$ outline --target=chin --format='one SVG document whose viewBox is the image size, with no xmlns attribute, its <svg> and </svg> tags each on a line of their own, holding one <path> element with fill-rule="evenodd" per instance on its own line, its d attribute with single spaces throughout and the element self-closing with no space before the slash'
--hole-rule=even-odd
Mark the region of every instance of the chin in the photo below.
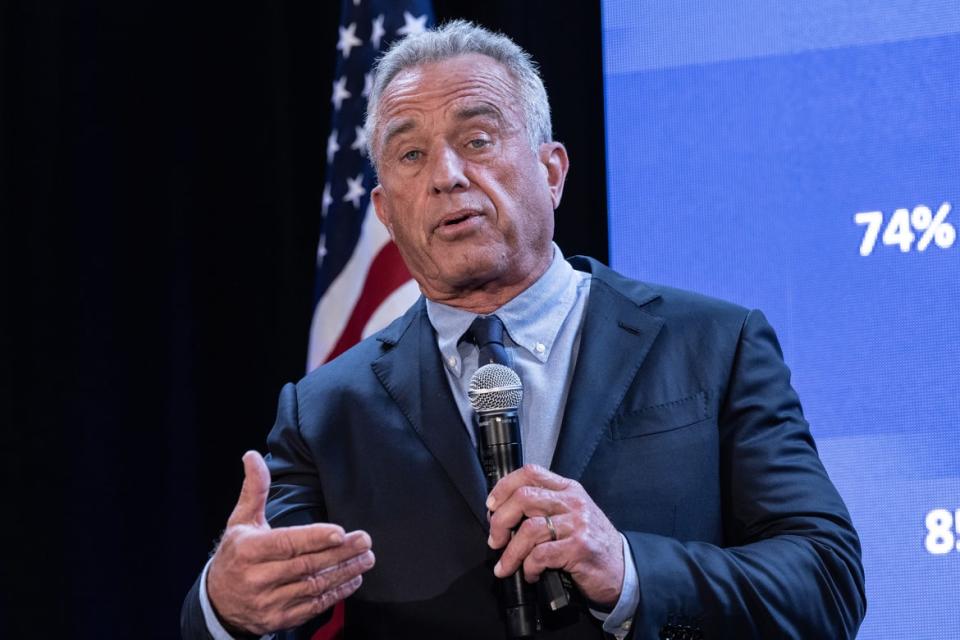
<svg viewBox="0 0 960 640">
<path fill-rule="evenodd" d="M 467 257 L 467 261 L 452 265 L 441 271 L 443 281 L 451 284 L 455 288 L 477 288 L 502 278 L 507 271 L 506 266 L 502 260 L 491 260 L 484 256 Z"/>
<path fill-rule="evenodd" d="M 445 281 L 451 283 L 454 289 L 477 289 L 494 282 L 498 280 L 501 275 L 496 270 L 480 269 L 473 269 L 469 270 L 460 270 L 449 274 Z"/>
</svg>

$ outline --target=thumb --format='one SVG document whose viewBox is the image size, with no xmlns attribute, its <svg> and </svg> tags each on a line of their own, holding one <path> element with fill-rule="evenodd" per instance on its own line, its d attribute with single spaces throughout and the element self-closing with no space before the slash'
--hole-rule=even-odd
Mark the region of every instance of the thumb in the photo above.
<svg viewBox="0 0 960 640">
<path fill-rule="evenodd" d="M 249 524 L 259 526 L 266 526 L 265 505 L 270 486 L 270 473 L 262 456 L 256 451 L 251 450 L 246 452 L 243 457 L 245 477 L 237 503 L 227 523 L 228 526 L 243 524 Z"/>
</svg>

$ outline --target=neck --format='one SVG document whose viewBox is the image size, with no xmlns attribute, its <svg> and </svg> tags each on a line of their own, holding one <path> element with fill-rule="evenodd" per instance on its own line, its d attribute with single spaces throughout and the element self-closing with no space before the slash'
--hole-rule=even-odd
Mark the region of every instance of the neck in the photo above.
<svg viewBox="0 0 960 640">
<path fill-rule="evenodd" d="M 520 294 L 537 281 L 546 271 L 552 262 L 552 255 L 548 255 L 528 276 L 516 282 L 505 284 L 501 281 L 495 280 L 454 290 L 444 291 L 436 290 L 421 284 L 421 290 L 425 296 L 433 301 L 480 315 L 489 315 Z"/>
</svg>

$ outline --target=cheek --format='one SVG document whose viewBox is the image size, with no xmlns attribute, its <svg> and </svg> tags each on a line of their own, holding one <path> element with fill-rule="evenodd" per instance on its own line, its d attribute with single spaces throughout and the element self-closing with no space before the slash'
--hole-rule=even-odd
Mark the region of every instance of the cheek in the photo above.
<svg viewBox="0 0 960 640">
<path fill-rule="evenodd" d="M 552 216 L 553 209 L 548 190 L 539 180 L 540 175 L 536 173 L 534 181 L 521 178 L 522 172 L 503 172 L 499 183 L 502 187 L 502 197 L 508 209 L 508 218 L 507 223 L 519 231 L 518 235 L 527 241 L 535 241 L 543 234 L 535 231 L 541 229 L 548 223 L 543 218 Z"/>
<path fill-rule="evenodd" d="M 429 251 L 422 227 L 423 220 L 413 213 L 415 204 L 405 203 L 405 208 L 397 210 L 396 214 L 392 220 L 393 239 L 405 260 L 409 263 L 419 264 L 423 262 L 425 254 Z"/>
<path fill-rule="evenodd" d="M 418 244 L 416 231 L 411 224 L 409 220 L 396 220 L 393 225 L 393 235 L 396 243 L 404 253 L 409 253 L 416 250 Z"/>
<path fill-rule="evenodd" d="M 482 179 L 485 190 L 494 201 L 498 209 L 505 209 L 511 222 L 515 222 L 518 214 L 518 209 L 522 207 L 529 198 L 530 183 L 522 178 L 522 172 L 510 167 L 499 167 L 493 170 L 488 170 L 482 174 Z"/>
<path fill-rule="evenodd" d="M 414 213 L 417 209 L 417 204 L 399 189 L 394 188 L 391 192 L 385 221 L 391 229 L 394 237 L 408 241 L 416 235 L 418 222 Z"/>
</svg>

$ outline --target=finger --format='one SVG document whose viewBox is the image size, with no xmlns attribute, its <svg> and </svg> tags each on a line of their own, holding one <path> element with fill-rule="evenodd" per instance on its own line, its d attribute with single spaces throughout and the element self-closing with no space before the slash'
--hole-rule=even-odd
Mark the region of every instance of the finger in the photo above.
<svg viewBox="0 0 960 640">
<path fill-rule="evenodd" d="M 227 524 L 230 526 L 238 524 L 249 524 L 259 526 L 266 526 L 265 507 L 270 485 L 270 473 L 261 455 L 257 451 L 246 451 L 243 457 L 244 471 L 245 475 L 239 498 Z"/>
<path fill-rule="evenodd" d="M 561 491 L 572 485 L 573 481 L 553 473 L 542 467 L 532 464 L 527 464 L 499 480 L 489 495 L 486 504 L 488 510 L 494 511 L 508 499 L 512 493 L 522 486 L 538 486 L 557 491 Z"/>
<path fill-rule="evenodd" d="M 552 541 L 552 534 L 544 517 L 534 517 L 523 521 L 518 530 L 504 550 L 499 561 L 494 568 L 494 574 L 498 577 L 508 576 L 516 572 L 526 558 L 536 547 Z M 552 524 L 557 532 L 558 538 L 563 536 L 568 528 L 567 518 L 561 515 L 551 517 Z"/>
<path fill-rule="evenodd" d="M 510 541 L 512 530 L 520 524 L 524 517 L 531 518 L 539 516 L 561 514 L 576 508 L 580 503 L 570 495 L 536 486 L 526 485 L 516 489 L 504 503 L 490 515 L 490 538 L 488 542 L 492 548 L 501 548 Z"/>
<path fill-rule="evenodd" d="M 536 582 L 545 569 L 562 569 L 569 570 L 567 565 L 571 563 L 573 554 L 575 550 L 575 545 L 572 539 L 568 538 L 552 542 L 548 542 L 537 545 L 524 559 L 522 565 L 525 579 L 529 582 Z"/>
<path fill-rule="evenodd" d="M 350 580 L 319 596 L 302 599 L 285 608 L 276 624 L 271 626 L 272 630 L 286 629 L 298 626 L 324 612 L 338 602 L 345 599 L 354 593 L 362 585 L 362 576 L 357 575 Z"/>
<path fill-rule="evenodd" d="M 326 592 L 333 590 L 368 571 L 375 565 L 376 559 L 374 553 L 369 550 L 349 558 L 335 565 L 330 566 L 319 572 L 305 576 L 299 580 L 283 586 L 276 590 L 280 603 L 289 603 L 296 600 L 313 598 L 322 596 Z"/>
<path fill-rule="evenodd" d="M 308 525 L 303 525 L 279 528 L 265 532 L 256 539 L 256 547 L 251 549 L 251 556 L 262 562 L 273 560 L 288 560 L 304 554 L 320 552 L 344 544 L 345 535 L 341 526 L 327 523 L 315 523 Z M 369 535 L 364 532 L 358 532 L 353 535 L 362 537 L 366 548 L 371 546 Z"/>
<path fill-rule="evenodd" d="M 371 553 L 370 537 L 362 531 L 348 533 L 342 544 L 330 547 L 322 551 L 302 554 L 292 558 L 267 562 L 260 566 L 253 580 L 259 589 L 266 590 L 282 585 L 296 582 L 329 569 L 365 553 Z"/>
</svg>

